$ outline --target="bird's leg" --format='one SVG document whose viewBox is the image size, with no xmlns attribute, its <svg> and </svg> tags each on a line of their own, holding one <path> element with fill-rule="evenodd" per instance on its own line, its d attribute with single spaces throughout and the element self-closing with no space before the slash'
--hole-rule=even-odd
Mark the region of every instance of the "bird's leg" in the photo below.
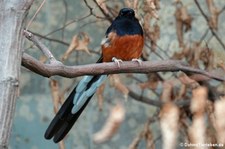
<svg viewBox="0 0 225 149">
<path fill-rule="evenodd" d="M 118 58 L 114 57 L 113 56 L 112 61 L 116 63 L 118 67 L 120 67 L 120 63 L 124 62 L 120 59 L 116 59 Z"/>
<path fill-rule="evenodd" d="M 142 63 L 142 60 L 138 59 L 134 58 L 136 59 L 132 59 L 133 62 L 138 62 L 138 63 L 141 67 Z"/>
</svg>

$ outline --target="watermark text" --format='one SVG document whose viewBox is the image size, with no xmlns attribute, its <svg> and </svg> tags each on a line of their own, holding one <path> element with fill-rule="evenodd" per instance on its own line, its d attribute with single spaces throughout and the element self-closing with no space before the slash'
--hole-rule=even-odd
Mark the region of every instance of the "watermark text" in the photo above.
<svg viewBox="0 0 225 149">
<path fill-rule="evenodd" d="M 188 143 L 184 142 L 183 144 L 182 142 L 178 144 L 182 147 L 224 147 L 224 144 L 220 143 Z"/>
</svg>

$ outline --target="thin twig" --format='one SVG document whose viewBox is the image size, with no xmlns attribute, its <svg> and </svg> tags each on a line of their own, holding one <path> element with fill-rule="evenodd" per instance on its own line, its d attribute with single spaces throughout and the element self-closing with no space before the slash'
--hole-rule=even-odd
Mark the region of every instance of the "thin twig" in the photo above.
<svg viewBox="0 0 225 149">
<path fill-rule="evenodd" d="M 78 22 L 87 18 L 91 16 L 90 12 L 89 14 L 86 15 L 80 18 L 72 20 L 67 23 L 63 26 L 56 29 L 46 34 L 45 36 L 48 36 L 56 32 L 61 30 L 74 23 Z"/>
<path fill-rule="evenodd" d="M 140 95 L 134 92 L 132 89 L 128 88 L 129 92 L 129 94 L 128 95 L 135 100 L 146 104 L 158 107 L 162 107 L 165 103 L 161 100 L 157 100 L 151 99 L 147 97 Z M 190 104 L 190 100 L 177 100 L 173 102 L 179 107 L 189 106 Z"/>
<path fill-rule="evenodd" d="M 200 39 L 200 42 L 202 42 L 205 38 L 209 31 L 209 29 L 207 29 Z"/>
<path fill-rule="evenodd" d="M 51 65 L 52 64 L 59 64 L 62 62 L 57 61 L 53 55 L 47 47 L 41 42 L 40 41 L 39 39 L 30 32 L 26 30 L 24 30 L 24 36 L 28 39 L 32 41 L 42 52 L 48 59 Z"/>
<path fill-rule="evenodd" d="M 28 24 L 26 28 L 27 31 L 29 28 L 29 27 L 38 13 L 40 12 L 40 10 L 43 6 L 46 0 L 43 0 L 41 4 L 31 19 Z"/>
<path fill-rule="evenodd" d="M 39 34 L 40 33 L 37 33 L 29 31 L 30 32 L 36 36 L 37 36 L 44 39 L 54 42 L 62 44 L 66 46 L 69 46 L 70 44 L 61 40 L 47 37 L 47 36 Z"/>
<path fill-rule="evenodd" d="M 49 41 L 58 43 L 62 44 L 66 46 L 69 46 L 70 44 L 64 41 L 58 39 L 52 38 L 42 35 L 41 34 L 29 31 L 27 31 L 33 34 L 32 37 L 34 35 L 39 37 L 41 38 L 37 40 L 44 39 L 45 39 Z M 90 49 L 89 51 L 91 54 L 100 55 L 100 52 L 96 51 Z M 26 52 L 26 49 L 32 48 L 33 46 L 33 45 L 25 49 Z"/>
<path fill-rule="evenodd" d="M 56 32 L 64 29 L 68 26 L 76 22 L 82 21 L 83 20 L 93 15 L 94 16 L 99 19 L 103 19 L 103 20 L 106 18 L 98 16 L 97 15 L 93 13 L 93 8 L 91 8 L 88 4 L 87 6 L 89 9 L 90 10 L 88 14 L 83 16 L 84 17 L 81 17 L 77 19 L 72 20 L 65 24 L 63 24 L 65 25 L 61 27 L 50 32 L 45 35 L 46 36 L 48 36 Z M 87 4 L 86 1 L 87 0 L 83 1 L 86 3 L 84 4 Z"/>
<path fill-rule="evenodd" d="M 225 51 L 225 45 L 217 34 L 217 32 L 209 25 L 209 28 L 214 37 L 215 37 L 220 44 L 223 48 Z M 194 0 L 194 1 L 196 4 L 196 5 L 201 13 L 208 23 L 209 24 L 209 20 L 210 21 L 208 17 L 204 12 L 199 3 L 198 0 Z"/>
<path fill-rule="evenodd" d="M 225 6 L 223 6 L 223 8 L 217 13 L 221 14 L 224 10 L 225 12 Z"/>
<path fill-rule="evenodd" d="M 112 17 L 110 17 L 110 15 L 106 13 L 98 3 L 96 0 L 93 0 L 94 2 L 98 7 L 103 14 L 105 17 L 106 15 L 107 21 L 108 19 L 110 23 L 111 22 L 113 21 Z"/>
</svg>

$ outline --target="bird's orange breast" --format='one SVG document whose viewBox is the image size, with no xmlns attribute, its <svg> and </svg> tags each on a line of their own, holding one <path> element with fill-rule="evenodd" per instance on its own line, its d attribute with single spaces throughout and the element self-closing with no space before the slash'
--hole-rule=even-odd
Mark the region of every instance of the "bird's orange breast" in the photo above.
<svg viewBox="0 0 225 149">
<path fill-rule="evenodd" d="M 144 44 L 144 40 L 142 35 L 130 35 L 118 36 L 116 33 L 112 32 L 110 34 L 109 32 L 108 38 L 109 42 L 107 44 L 103 44 L 102 46 L 103 62 L 111 62 L 113 57 L 120 59 L 124 61 L 131 61 L 129 60 L 140 58 Z"/>
</svg>

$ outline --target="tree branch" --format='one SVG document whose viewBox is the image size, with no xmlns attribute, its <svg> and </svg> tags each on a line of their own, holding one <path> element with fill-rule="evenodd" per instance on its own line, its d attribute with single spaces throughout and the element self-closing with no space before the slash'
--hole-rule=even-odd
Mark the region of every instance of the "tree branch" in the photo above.
<svg viewBox="0 0 225 149">
<path fill-rule="evenodd" d="M 25 37 L 29 40 L 33 42 L 42 52 L 48 59 L 50 63 L 51 64 L 57 65 L 56 64 L 60 65 L 62 63 L 59 61 L 57 61 L 53 55 L 47 47 L 35 36 L 30 32 L 26 30 L 23 31 Z"/>
<path fill-rule="evenodd" d="M 156 100 L 147 98 L 149 97 L 142 96 L 136 93 L 131 89 L 128 87 L 129 92 L 129 96 L 131 97 L 135 100 L 143 103 L 147 103 L 146 104 L 158 107 L 161 107 L 166 103 L 161 100 Z M 174 101 L 174 103 L 175 104 L 179 107 L 189 106 L 190 104 L 190 100 L 178 100 Z"/>
<path fill-rule="evenodd" d="M 0 60 L 0 118 L 0 149 L 8 149 L 13 124 L 13 120 L 15 112 L 15 108 L 18 95 L 19 87 L 20 70 L 21 56 L 21 51 L 24 47 L 23 43 L 24 39 L 22 35 L 23 29 L 25 25 L 28 12 L 34 0 L 16 0 L 4 1 L 0 0 L 0 23 L 1 21 L 0 30 Z"/>
<path fill-rule="evenodd" d="M 184 62 L 176 60 L 168 60 L 151 62 L 147 61 L 141 63 L 143 64 L 140 67 L 139 63 L 133 62 L 123 62 L 120 67 L 111 62 L 112 63 L 102 63 L 85 65 L 75 66 L 67 66 L 56 60 L 52 53 L 50 51 L 38 38 L 34 36 L 31 32 L 24 30 L 24 34 L 26 38 L 32 41 L 43 53 L 49 60 L 51 64 L 44 64 L 39 61 L 35 59 L 31 56 L 25 53 L 23 54 L 22 59 L 22 65 L 27 68 L 36 73 L 45 77 L 50 77 L 56 75 L 62 76 L 64 77 L 71 78 L 80 76 L 85 75 L 95 75 L 104 74 L 127 73 L 150 73 L 154 72 L 177 71 L 181 71 L 189 73 L 195 73 L 203 75 L 208 77 L 214 79 L 221 81 L 225 81 L 225 78 L 211 73 L 203 70 L 192 68 L 187 66 Z"/>
<path fill-rule="evenodd" d="M 24 53 L 22 57 L 22 65 L 32 71 L 36 73 L 45 77 L 50 77 L 56 75 L 58 75 L 64 77 L 71 78 L 86 75 L 110 74 L 123 73 L 151 73 L 156 72 L 177 71 L 181 71 L 190 73 L 194 73 L 201 74 L 210 78 L 215 79 L 221 81 L 225 81 L 225 78 L 211 73 L 206 71 L 189 67 L 185 65 L 182 61 L 175 60 L 153 61 L 155 62 L 146 61 L 142 62 L 142 63 L 141 67 L 138 63 L 134 62 L 123 62 L 119 68 L 114 62 L 108 63 L 101 63 L 84 65 L 74 66 L 67 66 L 61 63 L 45 64 L 42 63 L 31 56 L 25 53 Z"/>
<path fill-rule="evenodd" d="M 174 60 L 161 61 L 151 62 L 147 61 L 142 63 L 142 66 L 139 66 L 139 64 L 134 62 L 123 62 L 120 67 L 120 68 L 114 63 L 109 63 L 93 64 L 78 66 L 68 66 L 61 64 L 44 64 L 30 56 L 30 55 L 24 53 L 22 59 L 22 65 L 27 68 L 36 73 L 45 77 L 50 77 L 56 75 L 57 75 L 70 78 L 85 75 L 109 74 L 116 73 L 126 73 L 131 72 L 144 73 L 148 73 L 162 71 L 179 71 L 179 69 L 182 69 L 188 72 L 197 72 L 200 74 L 204 74 L 209 77 L 219 80 L 225 80 L 225 78 L 221 78 L 219 77 L 204 71 L 188 67 L 183 64 L 183 62 Z M 145 103 L 152 106 L 161 107 L 164 103 L 161 101 L 153 100 L 146 97 L 141 96 L 136 93 L 129 88 L 129 96 L 136 100 L 137 101 Z M 179 101 L 175 101 L 175 104 L 180 107 L 187 106 L 190 104 L 190 100 L 177 100 Z M 205 76 L 203 76 L 204 78 L 205 80 Z"/>
</svg>

